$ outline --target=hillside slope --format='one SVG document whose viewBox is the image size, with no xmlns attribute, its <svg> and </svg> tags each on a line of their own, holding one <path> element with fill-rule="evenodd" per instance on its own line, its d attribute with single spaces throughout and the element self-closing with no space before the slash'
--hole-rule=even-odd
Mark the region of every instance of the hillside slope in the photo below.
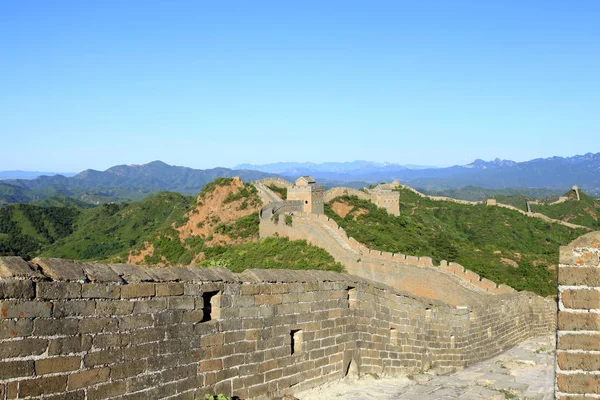
<svg viewBox="0 0 600 400">
<path fill-rule="evenodd" d="M 559 245 L 565 245 L 585 232 L 545 222 L 535 218 L 530 218 L 511 210 L 483 205 L 473 206 L 444 201 L 431 201 L 403 188 L 401 192 L 401 216 L 395 217 L 369 202 L 353 197 L 336 198 L 326 205 L 326 214 L 346 230 L 347 234 L 366 246 L 374 249 L 417 256 L 431 256 L 436 261 L 444 260 L 456 262 L 492 281 L 509 285 L 519 290 L 528 290 L 547 295 L 556 292 L 554 272 L 558 261 Z"/>
</svg>

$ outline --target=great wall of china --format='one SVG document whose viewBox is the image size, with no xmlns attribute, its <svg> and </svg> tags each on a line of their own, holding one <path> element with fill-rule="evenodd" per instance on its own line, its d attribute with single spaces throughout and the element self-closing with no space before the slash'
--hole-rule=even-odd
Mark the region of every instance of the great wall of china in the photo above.
<svg viewBox="0 0 600 400">
<path fill-rule="evenodd" d="M 443 262 L 436 268 L 430 259 L 373 251 L 350 238 L 327 216 L 306 212 L 303 200 L 283 201 L 259 183 L 257 187 L 268 204 L 261 211 L 260 236 L 276 235 L 305 240 L 326 249 L 346 267 L 348 273 L 250 269 L 238 275 L 220 268 L 146 267 L 121 264 L 101 264 L 42 258 L 27 262 L 17 257 L 0 257 L 0 399 L 199 399 L 207 393 L 222 393 L 246 399 L 267 399 L 294 393 L 354 374 L 401 375 L 425 372 L 448 373 L 497 354 L 530 337 L 554 332 L 557 328 L 557 301 L 513 289 L 484 279 L 456 264 Z M 561 248 L 559 269 L 558 340 L 556 399 L 600 398 L 600 300 L 600 232 L 592 232 Z"/>
</svg>

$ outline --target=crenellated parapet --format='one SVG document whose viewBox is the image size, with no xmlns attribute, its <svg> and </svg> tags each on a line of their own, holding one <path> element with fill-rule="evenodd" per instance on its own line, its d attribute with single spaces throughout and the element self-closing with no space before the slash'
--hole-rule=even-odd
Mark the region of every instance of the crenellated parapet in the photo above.
<svg viewBox="0 0 600 400">
<path fill-rule="evenodd" d="M 325 271 L 247 270 L 239 275 L 220 268 L 158 267 L 78 262 L 69 260 L 40 258 L 27 262 L 17 257 L 0 257 L 0 392 L 2 398 L 55 399 L 124 399 L 203 398 L 206 393 L 221 393 L 246 399 L 269 398 L 291 394 L 342 378 L 350 373 L 395 376 L 425 372 L 448 373 L 497 354 L 529 337 L 552 332 L 554 324 L 552 304 L 532 294 L 522 293 L 485 298 L 465 307 L 454 307 L 439 301 L 422 298 L 377 282 L 351 275 Z"/>
</svg>

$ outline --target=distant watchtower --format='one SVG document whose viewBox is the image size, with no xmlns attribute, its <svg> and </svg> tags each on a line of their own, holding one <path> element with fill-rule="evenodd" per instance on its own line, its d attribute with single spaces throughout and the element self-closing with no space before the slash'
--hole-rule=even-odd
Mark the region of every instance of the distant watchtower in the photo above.
<svg viewBox="0 0 600 400">
<path fill-rule="evenodd" d="M 379 207 L 386 209 L 388 213 L 396 216 L 400 216 L 400 204 L 399 199 L 400 195 L 398 191 L 393 190 L 401 186 L 396 179 L 392 184 L 381 184 L 370 190 L 371 200 L 374 203 Z"/>
<path fill-rule="evenodd" d="M 323 186 L 316 185 L 315 179 L 309 176 L 301 176 L 296 180 L 295 185 L 288 188 L 287 195 L 287 200 L 299 200 L 303 201 L 303 212 L 319 214 L 324 214 L 324 191 Z"/>
</svg>

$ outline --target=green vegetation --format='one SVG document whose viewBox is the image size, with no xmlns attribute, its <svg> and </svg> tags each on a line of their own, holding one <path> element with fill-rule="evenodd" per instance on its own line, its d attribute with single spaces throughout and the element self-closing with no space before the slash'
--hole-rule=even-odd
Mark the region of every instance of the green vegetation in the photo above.
<svg viewBox="0 0 600 400">
<path fill-rule="evenodd" d="M 170 226 L 180 220 L 194 203 L 194 199 L 177 193 L 167 192 L 160 192 L 140 202 L 121 204 L 108 204 L 91 209 L 82 211 L 77 221 L 76 228 L 72 235 L 63 238 L 43 249 L 42 255 L 56 257 L 89 260 L 99 260 L 120 257 L 123 262 L 129 249 L 152 239 L 156 232 L 167 231 L 162 237 L 175 230 Z"/>
<path fill-rule="evenodd" d="M 291 216 L 286 214 L 284 219 L 285 223 L 285 225 L 290 226 L 292 226 L 293 220 Z"/>
<path fill-rule="evenodd" d="M 204 198 L 207 195 L 213 192 L 217 187 L 222 186 L 226 186 L 230 185 L 233 181 L 233 178 L 228 178 L 220 177 L 206 184 L 201 191 L 199 196 Z"/>
<path fill-rule="evenodd" d="M 490 189 L 474 186 L 466 186 L 460 189 L 432 190 L 416 189 L 423 193 L 432 196 L 440 196 L 469 201 L 482 201 L 488 198 L 495 198 L 501 203 L 511 205 L 521 209 L 526 210 L 526 201 L 545 199 L 551 197 L 555 197 L 562 194 L 560 190 L 541 188 L 526 188 L 522 187 L 516 188 L 494 189 Z"/>
<path fill-rule="evenodd" d="M 473 206 L 425 199 L 406 189 L 401 189 L 401 216 L 395 217 L 371 203 L 354 197 L 345 196 L 334 200 L 345 202 L 354 207 L 346 217 L 342 218 L 331 210 L 331 203 L 325 206 L 326 214 L 344 228 L 349 235 L 368 247 L 384 251 L 419 256 L 432 256 L 435 263 L 443 259 L 459 263 L 482 276 L 499 283 L 507 284 L 519 290 L 528 290 L 544 295 L 556 294 L 556 285 L 553 271 L 548 270 L 548 266 L 557 265 L 559 245 L 565 245 L 585 232 L 527 217 L 507 209 L 482 205 Z M 367 210 L 365 215 L 356 214 L 360 210 Z M 518 263 L 518 269 L 509 264 Z"/>
<path fill-rule="evenodd" d="M 234 193 L 230 193 L 223 201 L 223 204 L 226 204 L 243 199 L 243 200 L 238 210 L 243 210 L 248 208 L 248 206 L 255 207 L 260 205 L 261 201 L 257 190 L 255 186 L 249 183 L 244 183 L 244 186 L 238 191 Z"/>
<path fill-rule="evenodd" d="M 317 270 L 343 271 L 343 266 L 335 261 L 331 255 L 322 249 L 309 244 L 305 241 L 290 241 L 286 238 L 266 238 L 257 243 L 248 243 L 237 246 L 221 246 L 213 248 L 207 259 L 199 265 L 206 266 L 220 266 L 225 267 L 236 273 L 249 268 L 274 269 Z"/>
<path fill-rule="evenodd" d="M 549 217 L 569 222 L 574 224 L 586 226 L 596 230 L 600 229 L 600 199 L 591 197 L 579 189 L 580 201 L 576 200 L 575 192 L 571 191 L 564 195 L 569 197 L 569 201 L 553 205 L 541 205 L 531 204 L 532 211 L 541 213 Z"/>
<path fill-rule="evenodd" d="M 243 238 L 245 239 L 253 237 L 258 238 L 259 230 L 259 216 L 257 211 L 248 215 L 237 219 L 237 220 L 227 223 L 221 223 L 215 228 L 215 232 L 226 235 L 232 238 Z"/>
<path fill-rule="evenodd" d="M 286 200 L 287 198 L 287 188 L 283 187 L 279 187 L 272 184 L 270 185 L 266 185 L 268 188 L 278 194 L 281 199 Z"/>
</svg>

